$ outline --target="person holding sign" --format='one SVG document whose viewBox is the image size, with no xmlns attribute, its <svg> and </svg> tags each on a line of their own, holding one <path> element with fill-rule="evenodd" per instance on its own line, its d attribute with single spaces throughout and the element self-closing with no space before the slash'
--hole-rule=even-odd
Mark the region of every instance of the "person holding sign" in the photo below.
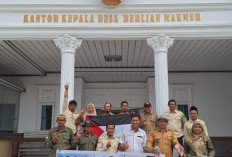
<svg viewBox="0 0 232 157">
<path fill-rule="evenodd" d="M 93 103 L 92 103 L 88 104 L 88 105 L 86 109 L 84 108 L 83 107 L 79 115 L 75 121 L 76 126 L 77 125 L 81 125 L 80 124 L 85 122 L 87 117 L 90 116 L 97 116 L 96 109 Z"/>
<path fill-rule="evenodd" d="M 175 147 L 181 156 L 183 155 L 184 151 L 183 147 L 180 145 L 177 139 L 174 134 L 174 132 L 167 129 L 168 120 L 167 117 L 163 116 L 160 116 L 158 120 L 158 128 L 155 130 L 149 132 L 147 144 L 145 148 L 144 149 L 146 152 L 158 154 L 161 153 L 161 154 L 165 154 L 165 157 L 172 157 L 173 155 L 173 147 Z"/>
<path fill-rule="evenodd" d="M 104 116 L 111 115 L 115 115 L 115 114 L 111 112 L 112 108 L 112 106 L 110 102 L 106 102 L 104 106 L 105 113 L 101 115 Z"/>
</svg>

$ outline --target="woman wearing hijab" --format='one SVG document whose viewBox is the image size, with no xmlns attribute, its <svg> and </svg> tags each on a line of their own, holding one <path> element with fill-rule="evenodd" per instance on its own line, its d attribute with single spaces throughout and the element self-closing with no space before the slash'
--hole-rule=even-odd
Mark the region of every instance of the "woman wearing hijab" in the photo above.
<svg viewBox="0 0 232 157">
<path fill-rule="evenodd" d="M 185 137 L 184 148 L 184 157 L 211 157 L 215 156 L 215 150 L 213 145 L 208 135 L 207 135 L 201 122 L 197 121 L 193 124 L 190 134 L 188 135 L 190 136 Z"/>
<path fill-rule="evenodd" d="M 86 121 L 86 116 L 97 116 L 96 111 L 94 104 L 91 103 L 89 104 L 88 105 L 85 113 L 85 109 L 82 109 L 79 115 L 75 121 L 75 124 L 78 125 L 79 125 L 85 121 Z"/>
</svg>

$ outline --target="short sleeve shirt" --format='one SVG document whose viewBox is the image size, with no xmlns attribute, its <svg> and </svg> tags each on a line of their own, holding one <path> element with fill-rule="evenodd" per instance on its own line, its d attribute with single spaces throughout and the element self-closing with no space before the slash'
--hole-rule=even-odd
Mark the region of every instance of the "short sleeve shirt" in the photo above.
<svg viewBox="0 0 232 157">
<path fill-rule="evenodd" d="M 147 115 L 143 113 L 143 114 L 140 115 L 141 118 L 141 122 L 146 121 L 146 126 L 144 126 L 140 129 L 142 129 L 148 134 L 149 131 L 156 129 L 157 119 L 158 121 L 158 115 L 154 113 L 151 113 Z"/>
<path fill-rule="evenodd" d="M 157 130 L 150 131 L 148 137 L 147 146 L 154 148 L 156 146 L 158 146 L 160 148 L 161 152 L 161 154 L 165 154 L 165 157 L 172 157 L 173 155 L 173 148 L 178 142 L 177 138 L 174 136 L 174 132 L 171 131 L 167 129 L 166 130 L 165 132 L 161 132 L 161 130 L 159 129 L 155 129 Z"/>
<path fill-rule="evenodd" d="M 118 150 L 119 140 L 117 137 L 109 138 L 108 136 L 104 136 L 103 138 L 102 136 L 98 142 L 97 149 L 95 150 L 99 151 L 114 152 L 116 152 Z M 107 148 L 107 144 L 110 140 L 111 144 L 111 147 Z"/>
<path fill-rule="evenodd" d="M 175 112 L 173 113 L 169 111 L 166 112 L 162 115 L 165 115 L 167 117 L 168 121 L 168 123 L 167 128 L 175 133 L 175 137 L 178 138 L 184 135 L 181 127 L 181 125 L 182 127 L 181 122 L 185 123 L 187 120 L 185 116 L 181 111 L 175 110 Z"/>
<path fill-rule="evenodd" d="M 83 132 L 81 136 L 78 140 L 77 143 L 73 144 L 76 146 L 79 145 L 78 150 L 94 151 L 96 151 L 96 147 L 98 142 L 98 139 L 96 135 L 95 134 L 91 134 L 90 139 L 87 135 L 86 136 Z"/>
<path fill-rule="evenodd" d="M 80 114 L 75 113 L 77 112 L 73 113 L 67 108 L 64 113 L 66 117 L 66 121 L 65 126 L 71 129 L 73 132 L 75 134 L 77 130 L 77 126 L 75 125 L 75 121 L 79 115 Z M 64 104 L 62 105 L 68 105 L 68 97 L 64 97 L 64 102 L 63 102 Z"/>
<path fill-rule="evenodd" d="M 143 147 L 147 146 L 146 145 L 147 140 L 147 136 L 144 130 L 143 130 L 139 128 L 137 131 L 132 130 L 132 129 L 124 131 L 124 133 L 123 133 L 119 142 L 120 144 L 124 144 L 128 143 L 129 147 L 129 148 L 124 151 L 127 152 L 143 152 Z"/>
</svg>

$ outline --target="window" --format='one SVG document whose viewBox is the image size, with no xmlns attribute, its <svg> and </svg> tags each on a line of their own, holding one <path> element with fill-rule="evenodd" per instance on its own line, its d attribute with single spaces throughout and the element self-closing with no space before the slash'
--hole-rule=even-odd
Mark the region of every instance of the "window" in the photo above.
<svg viewBox="0 0 232 157">
<path fill-rule="evenodd" d="M 52 119 L 52 105 L 42 105 L 42 109 L 41 122 L 41 130 L 47 130 L 51 129 Z"/>
<path fill-rule="evenodd" d="M 187 119 L 188 121 L 189 119 L 188 106 L 187 104 L 180 104 L 182 105 L 178 105 L 178 110 L 182 112 L 183 112 L 183 113 Z"/>
<path fill-rule="evenodd" d="M 139 114 L 143 113 L 144 109 L 142 108 L 138 108 L 134 109 L 130 109 L 130 113 L 134 113 Z"/>
<path fill-rule="evenodd" d="M 36 126 L 36 130 L 39 131 L 48 130 L 55 126 L 56 122 L 56 116 L 59 112 L 59 107 L 60 107 L 58 98 L 60 89 L 59 88 L 58 86 L 37 86 L 38 92 L 38 100 Z"/>
<path fill-rule="evenodd" d="M 13 133 L 17 132 L 18 120 L 18 116 L 20 97 L 20 92 L 14 90 L 7 87 L 3 86 L 0 83 L 0 133 Z"/>
<path fill-rule="evenodd" d="M 0 133 L 13 133 L 14 131 L 14 125 L 15 109 L 15 104 L 0 104 Z"/>
</svg>

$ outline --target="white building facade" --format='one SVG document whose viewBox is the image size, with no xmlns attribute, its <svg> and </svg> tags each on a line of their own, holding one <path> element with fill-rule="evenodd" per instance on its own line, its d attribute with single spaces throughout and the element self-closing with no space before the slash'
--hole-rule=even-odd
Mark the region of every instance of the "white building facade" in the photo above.
<svg viewBox="0 0 232 157">
<path fill-rule="evenodd" d="M 168 109 L 167 103 L 169 99 L 175 99 L 181 108 L 189 109 L 193 105 L 199 108 L 199 115 L 206 123 L 211 137 L 231 137 L 232 126 L 228 125 L 232 118 L 230 111 L 232 110 L 231 96 L 232 92 L 232 22 L 231 18 L 232 12 L 232 2 L 228 0 L 207 0 L 203 2 L 199 0 L 192 1 L 174 0 L 165 0 L 161 1 L 155 0 L 122 0 L 118 6 L 108 6 L 97 0 L 71 0 L 54 2 L 41 0 L 21 1 L 16 3 L 10 0 L 0 2 L 0 41 L 0 51 L 1 56 L 0 63 L 0 74 L 1 82 L 0 86 L 1 122 L 0 130 L 5 131 L 11 131 L 20 133 L 31 132 L 42 132 L 47 129 L 43 124 L 51 122 L 50 127 L 56 126 L 55 117 L 61 110 L 65 82 L 70 83 L 69 98 L 77 100 L 78 104 L 78 110 L 90 103 L 94 103 L 97 109 L 103 109 L 104 102 L 111 102 L 115 110 L 120 110 L 120 101 L 127 100 L 131 109 L 141 110 L 144 102 L 148 101 L 152 103 L 154 112 L 161 114 Z M 5 123 L 7 115 L 13 115 L 10 125 Z M 42 118 L 50 113 L 51 119 Z"/>
</svg>

